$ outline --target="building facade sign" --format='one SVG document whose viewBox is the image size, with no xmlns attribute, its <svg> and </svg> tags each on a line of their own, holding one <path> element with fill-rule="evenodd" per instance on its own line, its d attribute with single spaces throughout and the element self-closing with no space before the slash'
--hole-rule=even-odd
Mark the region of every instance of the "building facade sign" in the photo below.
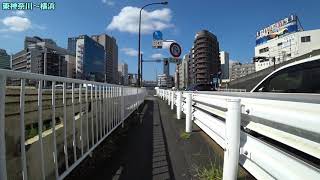
<svg viewBox="0 0 320 180">
<path fill-rule="evenodd" d="M 283 19 L 261 30 L 256 33 L 256 45 L 258 45 L 282 35 L 289 33 L 296 32 L 298 31 L 297 16 L 293 15 L 290 15 L 290 16 Z"/>
</svg>

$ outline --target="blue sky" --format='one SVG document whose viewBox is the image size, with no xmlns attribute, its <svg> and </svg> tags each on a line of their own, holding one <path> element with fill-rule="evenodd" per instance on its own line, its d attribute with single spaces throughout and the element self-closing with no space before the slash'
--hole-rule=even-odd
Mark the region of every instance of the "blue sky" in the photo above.
<svg viewBox="0 0 320 180">
<path fill-rule="evenodd" d="M 255 36 L 256 31 L 283 18 L 292 13 L 297 14 L 305 30 L 315 29 L 320 28 L 320 0 L 271 0 L 267 1 L 245 0 L 241 1 L 237 0 L 203 0 L 199 1 L 189 0 L 185 1 L 179 0 L 169 0 L 168 6 L 151 6 L 146 8 L 147 12 L 143 12 L 143 21 L 142 50 L 146 59 L 169 56 L 168 49 L 163 49 L 159 50 L 151 48 L 152 40 L 152 32 L 155 30 L 162 30 L 165 39 L 175 40 L 180 43 L 183 49 L 183 54 L 187 53 L 190 49 L 196 32 L 202 29 L 207 29 L 214 33 L 218 38 L 220 45 L 220 49 L 230 53 L 230 59 L 245 62 L 249 62 L 254 54 Z M 73 0 L 56 0 L 56 11 L 42 11 L 35 9 L 31 11 L 19 12 L 15 11 L 4 11 L 0 10 L 0 48 L 6 49 L 11 54 L 23 49 L 24 36 L 38 36 L 55 40 L 59 46 L 67 48 L 67 38 L 82 34 L 86 34 L 90 35 L 94 34 L 105 33 L 114 36 L 117 40 L 119 48 L 119 60 L 128 63 L 129 67 L 129 72 L 137 72 L 137 60 L 136 51 L 138 46 L 137 39 L 138 38 L 136 25 L 138 8 L 148 3 L 158 1 L 144 0 L 89 0 L 85 1 Z M 162 66 L 160 63 L 149 63 L 144 65 L 144 79 L 150 80 L 155 79 L 156 73 L 162 73 Z M 174 71 L 173 65 L 170 71 Z"/>
</svg>

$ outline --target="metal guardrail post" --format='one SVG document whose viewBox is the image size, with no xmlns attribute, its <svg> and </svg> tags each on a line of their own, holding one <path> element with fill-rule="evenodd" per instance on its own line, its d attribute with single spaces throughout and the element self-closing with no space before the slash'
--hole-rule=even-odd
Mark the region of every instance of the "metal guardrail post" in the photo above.
<svg viewBox="0 0 320 180">
<path fill-rule="evenodd" d="M 177 116 L 177 119 L 181 119 L 181 115 L 182 105 L 182 93 L 183 92 L 179 91 L 177 93 L 177 104 L 176 102 L 177 106 L 177 114 L 176 112 Z"/>
<path fill-rule="evenodd" d="M 165 91 L 163 89 L 162 91 L 162 99 L 164 100 L 165 95 Z"/>
<path fill-rule="evenodd" d="M 125 108 L 124 95 L 124 87 L 122 87 L 120 88 L 121 94 L 121 107 L 120 105 L 121 109 L 121 115 L 122 129 L 124 126 L 124 112 Z"/>
<path fill-rule="evenodd" d="M 41 167 L 41 173 L 42 179 L 44 179 L 45 180 L 46 176 L 45 165 L 44 160 L 43 135 L 43 105 L 42 107 L 43 99 L 43 92 L 42 87 L 43 89 L 43 82 L 41 79 L 38 84 L 38 133 L 39 141 L 40 157 L 41 163 L 40 161 Z M 65 101 L 65 82 L 63 85 L 64 103 Z M 64 115 L 64 120 L 66 120 L 66 115 Z M 66 154 L 66 159 L 67 157 L 67 152 Z M 68 169 L 68 164 L 66 166 Z M 65 103 L 64 104 L 64 109 L 65 107 Z M 66 127 L 65 125 L 64 123 L 64 127 Z M 67 149 L 66 147 L 65 150 Z M 66 114 L 65 112 L 64 114 Z M 67 164 L 67 161 L 66 162 Z"/>
<path fill-rule="evenodd" d="M 6 78 L 5 76 L 0 75 L 0 179 L 3 180 L 7 180 L 6 158 L 6 150 L 5 133 L 5 104 Z"/>
<path fill-rule="evenodd" d="M 170 105 L 171 99 L 171 91 L 168 91 L 168 105 Z"/>
<path fill-rule="evenodd" d="M 167 100 L 167 91 L 165 90 L 164 92 L 165 96 L 165 100 Z"/>
<path fill-rule="evenodd" d="M 191 133 L 192 131 L 192 94 L 190 93 L 188 93 L 186 97 L 186 124 L 185 129 L 186 127 L 185 131 L 188 133 Z"/>
<path fill-rule="evenodd" d="M 163 101 L 164 99 L 164 90 L 161 90 L 161 95 Z"/>
<path fill-rule="evenodd" d="M 240 137 L 240 123 L 241 119 L 240 110 L 240 99 L 228 99 L 227 102 L 226 123 L 226 148 L 224 154 L 223 176 L 223 180 L 233 180 L 237 178 L 238 170 L 239 157 Z"/>
<path fill-rule="evenodd" d="M 26 157 L 25 138 L 25 120 L 24 116 L 25 110 L 25 79 L 21 79 L 20 94 L 20 132 L 20 144 L 21 156 L 22 174 L 22 178 L 23 180 L 27 180 L 28 178 L 27 172 Z M 53 85 L 52 86 L 54 90 L 54 82 L 52 82 Z M 53 98 L 52 100 L 53 104 L 55 100 Z M 56 105 L 52 104 L 54 108 L 54 106 Z"/>
<path fill-rule="evenodd" d="M 171 110 L 175 109 L 174 108 L 174 96 L 175 92 L 173 91 L 172 90 L 171 97 Z"/>
<path fill-rule="evenodd" d="M 165 100 L 165 92 L 166 91 L 162 90 L 162 99 Z"/>
</svg>

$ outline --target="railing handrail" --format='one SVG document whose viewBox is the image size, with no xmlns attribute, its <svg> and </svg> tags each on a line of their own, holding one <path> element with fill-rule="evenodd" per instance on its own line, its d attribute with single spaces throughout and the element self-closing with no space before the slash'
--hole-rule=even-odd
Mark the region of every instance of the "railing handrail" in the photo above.
<svg viewBox="0 0 320 180">
<path fill-rule="evenodd" d="M 230 92 L 247 92 L 247 90 L 245 89 L 240 89 L 226 88 L 217 88 L 217 91 Z"/>
<path fill-rule="evenodd" d="M 5 180 L 9 177 L 16 179 L 44 179 L 51 175 L 55 176 L 55 179 L 63 179 L 76 167 L 108 136 L 119 126 L 124 124 L 124 122 L 143 102 L 146 95 L 146 88 L 130 87 L 113 84 L 61 77 L 0 69 L 0 172 L 0 179 Z M 26 116 L 35 116 L 38 121 L 38 138 L 35 138 L 33 143 L 28 144 L 28 148 L 33 150 L 26 151 L 25 139 L 24 136 L 16 137 L 20 134 L 25 134 L 26 120 Z M 31 110 L 38 113 L 25 113 L 26 80 L 32 80 L 32 86 L 36 85 L 37 93 L 37 105 L 33 105 Z M 6 103 L 5 98 L 11 98 L 6 93 L 7 78 L 11 78 L 15 81 L 20 81 L 20 101 Z M 57 91 L 61 96 L 61 91 L 56 89 L 56 82 L 62 82 L 62 101 L 60 106 L 60 124 L 56 124 L 56 99 Z M 6 105 L 12 108 L 19 108 L 20 104 L 19 114 L 11 114 L 6 117 L 5 109 Z M 50 102 L 42 98 L 44 88 L 50 88 L 52 97 Z M 51 131 L 44 130 L 43 126 L 44 116 L 49 117 Z M 19 119 L 19 123 L 12 123 L 15 121 L 6 121 L 7 117 Z M 44 113 L 43 106 L 48 106 L 47 104 L 52 105 L 45 111 L 51 111 L 51 113 Z M 6 149 L 14 150 L 22 153 L 7 153 Z M 28 163 L 33 162 L 32 166 L 27 166 L 26 159 L 28 151 Z M 16 146 L 8 143 L 20 144 L 20 148 L 16 150 Z M 72 89 L 67 89 L 67 83 L 72 84 Z M 6 137 L 11 137 L 11 138 L 6 145 Z M 14 129 L 7 130 L 5 124 Z M 34 163 L 39 164 L 40 168 L 35 168 Z M 53 138 L 53 146 L 48 142 Z M 45 85 L 46 82 L 51 82 L 50 86 Z M 22 162 L 16 161 L 17 157 L 18 156 Z M 58 145 L 64 149 L 57 150 Z M 77 112 L 75 112 L 75 106 L 77 103 Z M 76 83 L 80 88 L 75 88 Z M 71 104 L 66 102 L 71 99 Z M 55 134 L 59 131 L 60 136 Z M 19 124 L 20 128 L 14 125 Z M 34 93 L 30 95 L 36 97 Z M 30 103 L 35 103 L 33 99 Z M 78 148 L 80 153 L 76 152 Z M 71 162 L 69 159 L 75 159 Z M 75 116 L 79 116 L 76 120 Z M 70 155 L 69 151 L 73 151 Z M 19 165 L 21 162 L 21 170 Z M 8 171 L 8 164 L 10 171 Z"/>
<path fill-rule="evenodd" d="M 122 85 L 113 84 L 102 82 L 92 81 L 79 79 L 69 78 L 65 77 L 48 75 L 33 73 L 18 71 L 8 70 L 4 69 L 0 69 L 0 75 L 7 77 L 14 78 L 22 78 L 32 80 L 37 80 L 54 81 L 58 82 L 75 83 L 84 84 L 103 85 L 107 85 L 119 87 L 127 87 Z"/>
</svg>

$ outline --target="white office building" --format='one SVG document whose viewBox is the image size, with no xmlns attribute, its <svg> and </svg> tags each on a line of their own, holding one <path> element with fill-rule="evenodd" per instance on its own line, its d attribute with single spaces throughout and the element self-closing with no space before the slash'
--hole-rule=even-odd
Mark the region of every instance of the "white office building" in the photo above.
<svg viewBox="0 0 320 180">
<path fill-rule="evenodd" d="M 221 51 L 220 54 L 220 58 L 221 66 L 222 74 L 221 79 L 229 79 L 229 53 L 224 51 Z"/>
<path fill-rule="evenodd" d="M 118 78 L 119 84 L 125 85 L 128 85 L 128 64 L 126 63 L 120 63 L 122 64 L 118 64 L 119 80 Z"/>
<path fill-rule="evenodd" d="M 169 76 L 165 74 L 160 74 L 162 75 L 158 75 L 158 87 L 164 87 L 171 88 L 173 83 L 173 77 L 171 76 Z"/>
<path fill-rule="evenodd" d="M 68 55 L 70 54 L 66 55 L 65 54 L 65 59 L 67 63 L 67 77 L 70 78 L 76 78 L 76 57 L 72 55 Z"/>
<path fill-rule="evenodd" d="M 265 59 L 260 59 L 255 61 L 255 70 L 258 71 L 280 63 L 291 59 L 311 52 L 314 50 L 320 49 L 320 29 L 315 30 L 302 31 L 289 34 L 278 37 L 270 40 L 265 43 L 257 45 L 255 48 L 255 57 L 268 57 Z"/>
<path fill-rule="evenodd" d="M 183 58 L 182 62 L 177 65 L 178 75 L 178 87 L 183 89 L 188 87 L 188 66 L 189 58 L 189 54 L 187 54 L 183 56 Z"/>
<path fill-rule="evenodd" d="M 255 72 L 255 65 L 252 63 L 245 63 L 243 64 L 239 62 L 236 62 L 232 64 L 230 70 L 230 79 L 231 81 L 248 75 Z M 224 82 L 226 81 L 225 79 Z"/>
</svg>

